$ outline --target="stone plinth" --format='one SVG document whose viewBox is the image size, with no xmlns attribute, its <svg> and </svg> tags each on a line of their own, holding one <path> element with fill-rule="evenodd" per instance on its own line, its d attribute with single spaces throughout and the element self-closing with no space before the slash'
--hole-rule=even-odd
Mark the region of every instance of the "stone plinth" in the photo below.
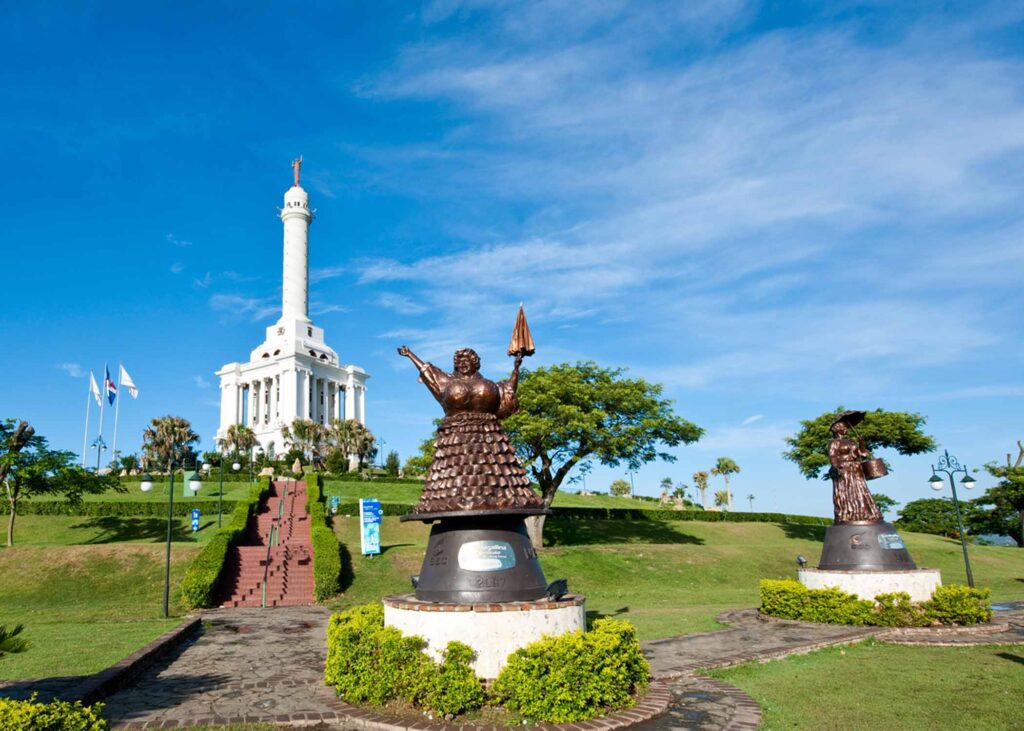
<svg viewBox="0 0 1024 731">
<path fill-rule="evenodd" d="M 881 593 L 907 592 L 913 602 L 922 602 L 930 599 L 935 589 L 941 586 L 940 571 L 932 569 L 921 569 L 897 571 L 855 571 L 808 569 L 798 569 L 798 580 L 809 589 L 820 589 L 834 587 L 855 595 L 862 599 L 872 600 Z"/>
<path fill-rule="evenodd" d="M 557 601 L 545 600 L 488 604 L 459 604 L 422 602 L 410 594 L 384 597 L 385 625 L 395 627 L 407 635 L 418 635 L 426 640 L 428 652 L 437 660 L 449 641 L 458 640 L 472 647 L 478 654 L 472 668 L 483 679 L 495 679 L 510 653 L 546 635 L 553 636 L 585 629 L 585 605 L 583 596 L 568 595 Z"/>
</svg>

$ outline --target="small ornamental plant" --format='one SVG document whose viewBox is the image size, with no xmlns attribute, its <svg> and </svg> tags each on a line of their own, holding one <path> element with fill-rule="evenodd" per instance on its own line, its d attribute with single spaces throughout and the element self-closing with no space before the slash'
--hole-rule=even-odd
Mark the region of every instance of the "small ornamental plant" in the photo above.
<svg viewBox="0 0 1024 731">
<path fill-rule="evenodd" d="M 471 668 L 475 655 L 471 647 L 459 642 L 450 642 L 442 653 L 442 662 L 436 662 L 424 651 L 426 643 L 420 637 L 406 636 L 394 627 L 384 627 L 383 606 L 371 603 L 331 616 L 327 631 L 328 653 L 325 665 L 325 679 L 347 703 L 381 706 L 398 701 L 439 716 L 452 717 L 478 710 L 486 705 L 500 705 L 526 719 L 556 723 L 589 719 L 612 710 L 633 705 L 635 695 L 646 687 L 650 669 L 642 654 L 633 626 L 626 622 L 610 619 L 598 620 L 590 633 L 576 632 L 542 639 L 512 653 L 498 678 L 487 689 Z"/>
<path fill-rule="evenodd" d="M 92 706 L 83 706 L 79 700 L 73 703 L 57 700 L 47 703 L 37 702 L 37 695 L 33 694 L 28 700 L 16 700 L 0 697 L 0 729 L 7 731 L 107 731 L 109 727 L 101 715 L 103 704 L 98 703 Z"/>
<path fill-rule="evenodd" d="M 935 625 L 969 625 L 987 622 L 991 619 L 990 590 L 985 588 L 978 589 L 960 585 L 939 586 L 927 602 L 913 603 L 906 592 L 884 593 L 876 596 L 874 602 L 860 599 L 837 588 L 809 589 L 798 581 L 788 580 L 764 580 L 760 581 L 761 613 L 784 619 L 834 624 L 904 627 Z"/>
</svg>

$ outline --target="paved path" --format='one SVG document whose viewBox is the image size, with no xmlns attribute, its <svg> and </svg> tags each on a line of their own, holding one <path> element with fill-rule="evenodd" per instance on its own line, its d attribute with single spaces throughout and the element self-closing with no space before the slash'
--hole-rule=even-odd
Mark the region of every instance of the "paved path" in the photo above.
<svg viewBox="0 0 1024 731">
<path fill-rule="evenodd" d="M 240 722 L 321 723 L 327 729 L 380 728 L 364 715 L 346 717 L 343 706 L 321 682 L 328 611 L 318 607 L 290 607 L 284 608 L 215 610 L 204 615 L 206 631 L 146 671 L 137 683 L 107 698 L 105 714 L 115 728 L 147 728 Z M 888 635 L 890 631 L 878 628 L 858 628 L 758 619 L 755 609 L 720 614 L 730 629 L 642 643 L 655 677 L 666 681 L 673 698 L 668 714 L 636 726 L 637 731 L 673 731 L 680 728 L 707 731 L 756 729 L 761 710 L 749 696 L 728 684 L 694 674 L 695 669 L 725 666 L 754 659 L 783 656 L 875 635 Z M 1024 606 L 1015 611 L 998 614 L 996 628 L 958 630 L 902 637 L 909 641 L 950 644 L 1024 642 Z"/>
</svg>

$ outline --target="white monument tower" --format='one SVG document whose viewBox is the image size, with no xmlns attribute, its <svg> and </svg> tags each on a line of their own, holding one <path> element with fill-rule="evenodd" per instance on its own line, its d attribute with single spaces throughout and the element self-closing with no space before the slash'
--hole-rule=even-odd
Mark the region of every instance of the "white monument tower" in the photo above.
<svg viewBox="0 0 1024 731">
<path fill-rule="evenodd" d="M 301 157 L 293 162 L 294 184 L 286 193 L 280 216 L 284 226 L 282 313 L 277 323 L 267 328 L 265 341 L 251 353 L 248 363 L 229 363 L 215 374 L 220 377 L 221 395 L 220 425 L 216 437 L 222 440 L 231 424 L 243 424 L 252 428 L 263 449 L 281 454 L 286 450 L 280 429 L 298 419 L 307 419 L 326 425 L 333 419 L 354 419 L 366 425 L 365 391 L 368 374 L 360 367 L 340 364 L 336 352 L 325 344 L 323 330 L 312 323 L 308 315 L 308 230 L 315 213 L 309 206 L 308 194 L 299 184 Z"/>
</svg>

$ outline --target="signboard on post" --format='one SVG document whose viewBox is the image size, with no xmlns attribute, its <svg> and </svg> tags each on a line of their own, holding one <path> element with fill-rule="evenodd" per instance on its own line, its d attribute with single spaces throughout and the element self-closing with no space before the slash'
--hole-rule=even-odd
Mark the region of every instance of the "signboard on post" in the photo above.
<svg viewBox="0 0 1024 731">
<path fill-rule="evenodd" d="M 200 513 L 200 509 L 194 507 L 191 511 L 191 526 L 192 532 L 197 532 L 199 529 Z"/>
<path fill-rule="evenodd" d="M 381 553 L 380 546 L 380 526 L 382 518 L 381 506 L 379 500 L 362 498 L 359 501 L 361 549 L 363 555 L 376 555 Z"/>
<path fill-rule="evenodd" d="M 340 504 L 340 496 L 336 495 L 329 496 L 329 508 L 332 515 L 337 514 Z"/>
</svg>

